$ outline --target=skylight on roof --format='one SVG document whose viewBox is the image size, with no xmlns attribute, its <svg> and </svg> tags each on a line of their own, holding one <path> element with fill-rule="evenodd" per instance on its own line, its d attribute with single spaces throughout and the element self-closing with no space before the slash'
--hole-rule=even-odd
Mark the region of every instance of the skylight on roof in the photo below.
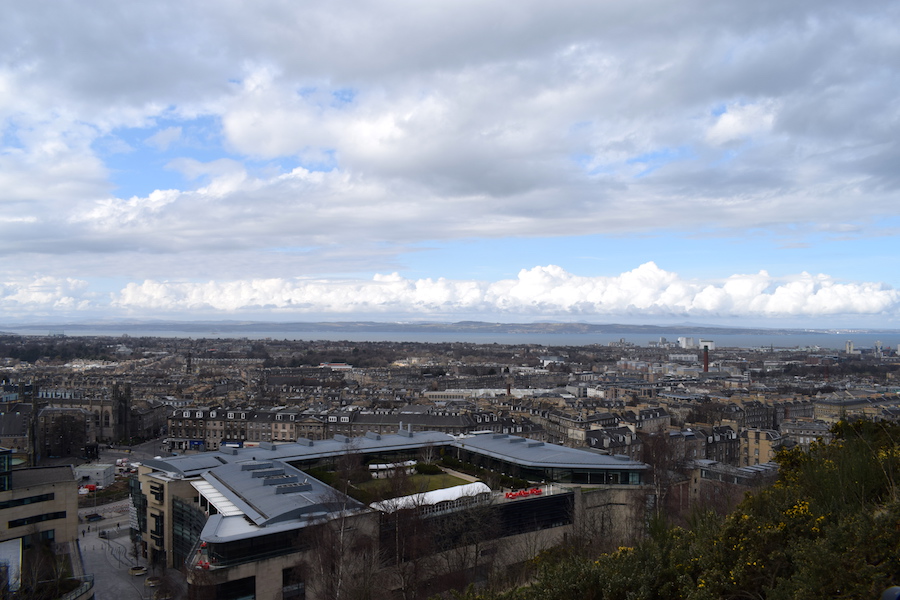
<svg viewBox="0 0 900 600">
<path fill-rule="evenodd" d="M 238 507 L 229 500 L 211 484 L 205 481 L 192 481 L 191 484 L 208 502 L 214 506 L 219 513 L 225 516 L 240 516 L 244 514 Z"/>
</svg>

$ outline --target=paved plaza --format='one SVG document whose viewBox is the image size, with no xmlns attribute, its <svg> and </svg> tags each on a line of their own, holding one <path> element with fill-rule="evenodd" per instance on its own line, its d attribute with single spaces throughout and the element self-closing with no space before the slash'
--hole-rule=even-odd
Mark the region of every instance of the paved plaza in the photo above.
<svg viewBox="0 0 900 600">
<path fill-rule="evenodd" d="M 135 562 L 130 537 L 129 499 L 95 508 L 79 509 L 79 517 L 95 512 L 104 516 L 103 520 L 91 523 L 81 523 L 78 542 L 83 560 L 85 573 L 94 575 L 95 600 L 151 600 L 160 598 L 160 588 L 173 589 L 172 600 L 186 597 L 184 578 L 179 571 L 171 569 L 164 572 L 148 568 L 147 574 L 138 576 L 132 575 L 129 570 L 134 565 L 148 566 L 146 560 L 142 558 Z M 168 586 L 149 587 L 145 584 L 150 577 L 164 579 Z M 105 531 L 105 538 L 99 537 Z"/>
</svg>

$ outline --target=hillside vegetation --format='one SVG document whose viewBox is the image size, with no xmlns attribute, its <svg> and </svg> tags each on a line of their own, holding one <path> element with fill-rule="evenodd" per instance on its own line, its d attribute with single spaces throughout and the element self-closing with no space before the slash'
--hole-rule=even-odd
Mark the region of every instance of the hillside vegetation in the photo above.
<svg viewBox="0 0 900 600">
<path fill-rule="evenodd" d="M 458 596 L 467 600 L 567 600 L 575 598 L 594 600 L 682 599 L 699 600 L 738 599 L 786 599 L 807 600 L 816 598 L 877 599 L 890 585 L 900 585 L 900 506 L 897 487 L 900 470 L 900 426 L 880 423 L 860 422 L 836 424 L 834 442 L 814 445 L 808 453 L 797 449 L 779 454 L 780 476 L 775 486 L 746 497 L 734 512 L 724 518 L 709 514 L 695 514 L 691 528 L 670 527 L 658 522 L 650 524 L 648 536 L 634 547 L 599 556 L 583 556 L 574 548 L 538 558 L 539 573 L 532 585 L 503 593 L 471 590 Z"/>
</svg>

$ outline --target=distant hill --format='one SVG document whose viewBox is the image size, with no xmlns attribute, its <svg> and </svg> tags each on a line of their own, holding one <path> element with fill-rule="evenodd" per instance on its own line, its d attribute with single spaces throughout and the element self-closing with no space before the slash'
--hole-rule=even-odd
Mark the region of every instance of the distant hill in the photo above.
<svg viewBox="0 0 900 600">
<path fill-rule="evenodd" d="M 545 322 L 537 323 L 496 323 L 477 321 L 443 322 L 383 322 L 361 321 L 292 322 L 240 321 L 136 321 L 118 320 L 61 324 L 6 325 L 3 329 L 10 333 L 23 330 L 45 329 L 49 331 L 65 331 L 71 333 L 82 331 L 108 331 L 112 334 L 118 334 L 124 328 L 135 332 L 164 330 L 200 334 L 204 333 L 239 334 L 246 332 L 262 333 L 319 332 L 412 332 L 528 334 L 641 334 L 654 336 L 683 334 L 687 336 L 741 335 L 768 335 L 821 334 L 836 333 L 831 330 L 765 328 L 741 328 L 703 325 L 655 325 L 568 323 Z M 854 330 L 861 334 L 867 330 Z"/>
</svg>

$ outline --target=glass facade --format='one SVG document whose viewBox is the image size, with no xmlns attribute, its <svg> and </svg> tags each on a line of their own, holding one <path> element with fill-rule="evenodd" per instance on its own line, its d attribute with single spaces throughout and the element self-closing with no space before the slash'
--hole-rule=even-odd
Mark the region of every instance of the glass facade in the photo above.
<svg viewBox="0 0 900 600">
<path fill-rule="evenodd" d="M 203 511 L 193 502 L 181 498 L 175 497 L 172 504 L 173 516 L 173 549 L 173 565 L 180 566 L 191 557 L 190 553 L 199 539 L 207 518 Z"/>
<path fill-rule="evenodd" d="M 11 475 L 12 453 L 12 449 L 0 448 L 0 491 L 7 491 L 11 489 Z"/>
<path fill-rule="evenodd" d="M 211 563 L 221 567 L 257 561 L 304 550 L 308 547 L 304 542 L 299 531 L 293 531 L 283 532 L 224 543 L 208 543 L 208 555 Z"/>
<path fill-rule="evenodd" d="M 641 470 L 628 469 L 592 468 L 588 467 L 576 468 L 546 467 L 536 467 L 518 464 L 514 462 L 488 456 L 464 449 L 458 449 L 458 459 L 482 468 L 514 477 L 531 481 L 546 481 L 562 483 L 593 485 L 641 485 Z"/>
</svg>

